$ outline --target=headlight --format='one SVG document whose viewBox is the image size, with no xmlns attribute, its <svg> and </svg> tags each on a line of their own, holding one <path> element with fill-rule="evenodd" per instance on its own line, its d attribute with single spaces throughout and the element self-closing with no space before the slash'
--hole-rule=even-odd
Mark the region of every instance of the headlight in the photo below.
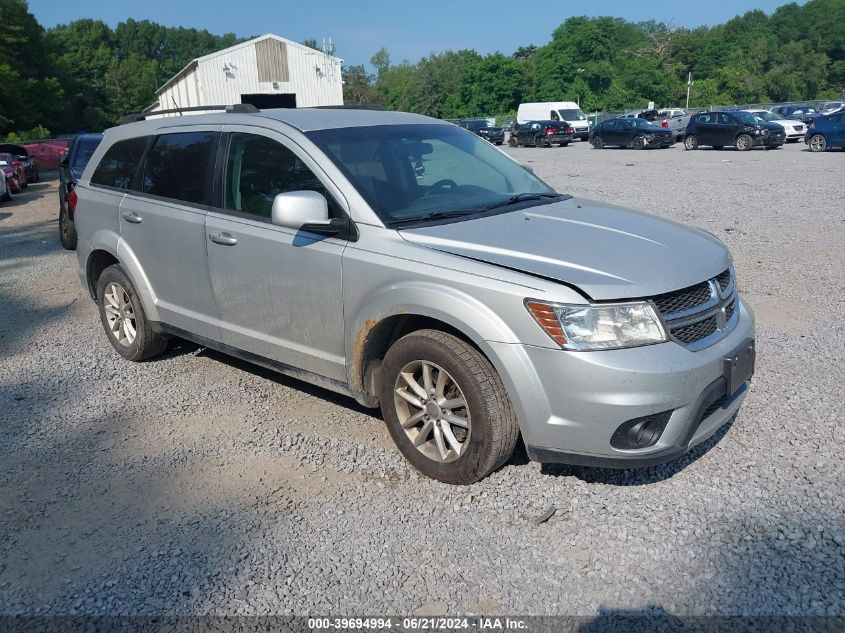
<svg viewBox="0 0 845 633">
<path fill-rule="evenodd" d="M 650 304 L 643 302 L 609 305 L 567 305 L 547 303 L 531 300 L 525 300 L 526 307 L 544 331 L 564 349 L 579 351 L 613 349 L 646 345 L 666 341 L 667 337 L 664 329 L 654 309 Z"/>
</svg>

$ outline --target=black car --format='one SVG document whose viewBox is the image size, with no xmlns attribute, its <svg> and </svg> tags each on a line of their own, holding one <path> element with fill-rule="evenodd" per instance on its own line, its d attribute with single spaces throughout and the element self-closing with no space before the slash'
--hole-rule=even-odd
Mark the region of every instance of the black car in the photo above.
<svg viewBox="0 0 845 633">
<path fill-rule="evenodd" d="M 59 172 L 60 179 L 59 194 L 59 203 L 60 207 L 59 222 L 60 240 L 64 248 L 71 250 L 76 249 L 77 237 L 74 221 L 75 204 L 71 198 L 71 194 L 86 165 L 103 138 L 103 134 L 83 134 L 74 138 L 71 142 L 67 153 L 60 163 Z"/>
<path fill-rule="evenodd" d="M 501 145 L 504 141 L 504 128 L 496 126 L 491 126 L 487 120 L 483 119 L 461 119 L 456 123 L 460 126 L 474 133 L 488 141 L 497 145 Z"/>
<path fill-rule="evenodd" d="M 808 104 L 786 104 L 772 107 L 770 111 L 778 115 L 781 119 L 792 120 L 800 120 L 806 124 L 811 125 L 816 117 L 820 115 L 816 108 Z"/>
<path fill-rule="evenodd" d="M 575 130 L 564 121 L 544 120 L 538 120 L 517 124 L 512 130 L 509 137 L 509 146 L 516 147 L 523 145 L 532 145 L 538 147 L 551 147 L 554 143 L 565 148 L 573 139 Z"/>
<path fill-rule="evenodd" d="M 589 141 L 595 149 L 601 149 L 607 146 L 618 146 L 639 149 L 644 149 L 653 147 L 664 148 L 671 146 L 675 141 L 673 133 L 669 130 L 655 125 L 641 118 L 617 118 L 604 121 L 593 127 L 590 132 Z"/>
<path fill-rule="evenodd" d="M 703 145 L 711 146 L 715 149 L 732 146 L 741 151 L 749 150 L 756 146 L 762 146 L 768 149 L 778 148 L 784 144 L 786 136 L 784 128 L 777 124 L 767 122 L 746 111 L 716 111 L 697 114 L 691 117 L 685 133 L 684 145 L 687 150 L 694 150 Z"/>
<path fill-rule="evenodd" d="M 25 147 L 17 144 L 0 144 L 0 153 L 8 153 L 23 163 L 24 168 L 26 175 L 26 179 L 28 183 L 39 182 L 39 175 L 37 165 Z"/>
</svg>

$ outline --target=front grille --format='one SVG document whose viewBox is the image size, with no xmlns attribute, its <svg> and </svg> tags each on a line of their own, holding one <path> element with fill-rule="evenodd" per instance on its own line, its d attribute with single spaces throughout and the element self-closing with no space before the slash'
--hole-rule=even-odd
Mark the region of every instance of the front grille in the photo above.
<svg viewBox="0 0 845 633">
<path fill-rule="evenodd" d="M 727 289 L 730 284 L 731 274 L 729 268 L 716 277 L 717 283 L 721 292 L 723 292 Z"/>
<path fill-rule="evenodd" d="M 725 308 L 725 313 L 726 321 L 730 320 L 734 313 L 736 300 L 732 300 Z"/>
<path fill-rule="evenodd" d="M 653 298 L 654 303 L 664 316 L 676 312 L 689 309 L 704 304 L 711 299 L 711 290 L 707 281 L 681 290 L 662 294 Z"/>
<path fill-rule="evenodd" d="M 717 316 L 712 316 L 703 320 L 684 326 L 672 329 L 672 333 L 675 338 L 681 342 L 687 344 L 693 343 L 713 334 L 717 331 L 718 327 Z"/>
</svg>

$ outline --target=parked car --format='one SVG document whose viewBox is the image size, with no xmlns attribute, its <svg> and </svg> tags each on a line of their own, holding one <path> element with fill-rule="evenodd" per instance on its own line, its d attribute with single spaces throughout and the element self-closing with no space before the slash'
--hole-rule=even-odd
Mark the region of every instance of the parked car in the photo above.
<svg viewBox="0 0 845 633">
<path fill-rule="evenodd" d="M 664 119 L 674 118 L 676 117 L 687 116 L 686 110 L 681 108 L 663 108 L 658 111 L 659 118 Z"/>
<path fill-rule="evenodd" d="M 3 176 L 0 179 L 0 201 L 10 201 L 12 198 L 12 196 L 10 188 L 5 172 L 3 172 Z"/>
<path fill-rule="evenodd" d="M 541 120 L 539 121 L 529 121 L 519 125 L 509 134 L 509 146 L 514 147 L 529 145 L 540 147 L 550 147 L 554 144 L 564 147 L 574 140 L 573 128 L 563 121 Z"/>
<path fill-rule="evenodd" d="M 24 170 L 27 182 L 38 182 L 39 178 L 38 167 L 26 148 L 24 146 L 15 144 L 0 144 L 0 153 L 9 153 L 22 163 Z"/>
<path fill-rule="evenodd" d="M 786 142 L 795 142 L 803 139 L 807 127 L 803 122 L 798 120 L 782 119 L 778 114 L 765 110 L 744 110 L 764 121 L 781 126 L 784 130 Z"/>
<path fill-rule="evenodd" d="M 78 268 L 81 282 L 96 302 L 107 339 L 122 358 L 135 362 L 162 353 L 174 335 L 351 396 L 366 406 L 381 406 L 388 433 L 416 471 L 445 482 L 468 485 L 507 462 L 521 434 L 530 460 L 625 468 L 666 462 L 702 443 L 733 418 L 748 391 L 755 358 L 753 313 L 741 297 L 727 246 L 711 234 L 653 216 L 558 193 L 502 151 L 451 124 L 409 113 L 346 109 L 282 109 L 263 111 L 233 106 L 228 113 L 138 121 L 110 129 L 78 183 Z M 421 160 L 423 177 L 414 177 Z"/>
<path fill-rule="evenodd" d="M 10 187 L 12 193 L 19 193 L 24 189 L 28 187 L 28 183 L 23 163 L 10 153 L 0 153 L 0 166 L 7 175 L 7 181 L 9 175 L 12 174 L 12 181 Z"/>
<path fill-rule="evenodd" d="M 641 118 L 618 118 L 605 121 L 594 127 L 591 131 L 589 139 L 594 148 L 599 149 L 610 146 L 616 146 L 643 149 L 654 147 L 665 148 L 675 143 L 674 135 L 670 131 L 657 126 Z"/>
<path fill-rule="evenodd" d="M 61 244 L 65 249 L 72 250 L 76 248 L 77 240 L 77 235 L 75 227 L 75 210 L 76 198 L 72 194 L 79 178 L 91 157 L 103 138 L 103 134 L 83 134 L 74 138 L 69 145 L 66 156 L 61 160 L 59 168 L 60 183 L 59 188 L 59 233 Z"/>
<path fill-rule="evenodd" d="M 518 106 L 517 122 L 521 124 L 531 121 L 551 120 L 564 122 L 573 128 L 574 136 L 585 141 L 589 138 L 590 123 L 578 104 L 574 102 L 535 102 L 533 103 L 523 103 Z"/>
<path fill-rule="evenodd" d="M 457 122 L 458 125 L 476 134 L 486 140 L 497 145 L 502 145 L 504 141 L 504 128 L 496 126 L 491 126 L 486 119 L 462 119 Z"/>
<path fill-rule="evenodd" d="M 805 135 L 805 142 L 813 152 L 822 152 L 830 148 L 845 148 L 845 110 L 841 110 L 827 115 L 822 115 L 815 118 L 813 125 L 808 128 Z"/>
<path fill-rule="evenodd" d="M 814 107 L 808 104 L 786 104 L 772 107 L 770 111 L 783 119 L 794 120 L 799 120 L 808 125 L 812 124 L 813 120 L 819 113 Z"/>
<path fill-rule="evenodd" d="M 684 145 L 687 150 L 694 150 L 704 145 L 711 146 L 716 149 L 732 146 L 741 151 L 749 150 L 756 146 L 762 146 L 768 149 L 780 148 L 785 142 L 785 130 L 779 125 L 764 121 L 745 111 L 714 111 L 700 113 L 691 117 L 685 134 Z"/>
</svg>

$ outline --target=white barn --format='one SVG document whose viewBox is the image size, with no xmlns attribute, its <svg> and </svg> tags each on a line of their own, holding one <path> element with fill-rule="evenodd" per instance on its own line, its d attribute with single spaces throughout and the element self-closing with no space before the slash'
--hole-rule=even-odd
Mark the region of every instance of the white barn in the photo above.
<svg viewBox="0 0 845 633">
<path fill-rule="evenodd" d="M 250 103 L 259 108 L 343 105 L 343 84 L 341 74 L 341 59 L 273 34 L 268 34 L 195 59 L 157 90 L 158 101 L 150 106 L 147 111 L 165 110 L 198 106 Z"/>
</svg>

